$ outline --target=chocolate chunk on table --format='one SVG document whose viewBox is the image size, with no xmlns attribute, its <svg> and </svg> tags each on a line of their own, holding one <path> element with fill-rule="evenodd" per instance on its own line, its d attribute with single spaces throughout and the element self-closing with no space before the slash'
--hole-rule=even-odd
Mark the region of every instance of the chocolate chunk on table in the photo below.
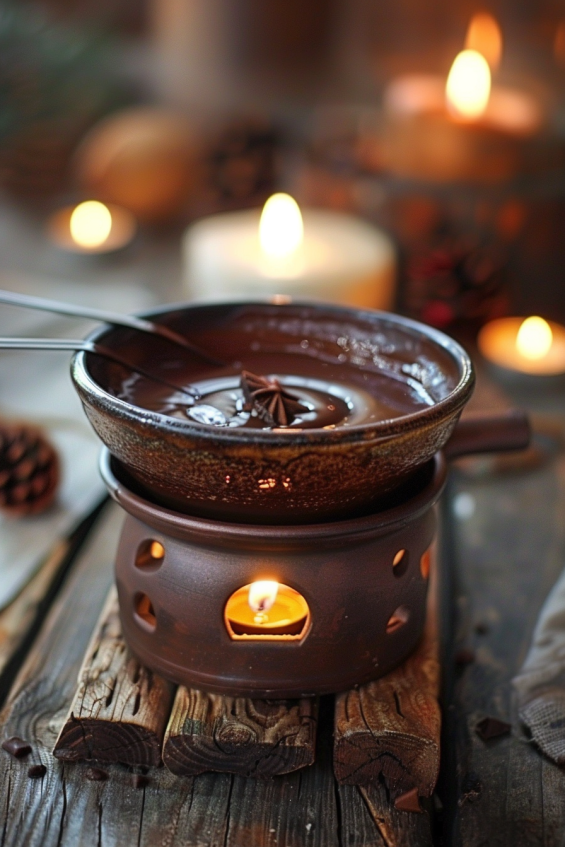
<svg viewBox="0 0 565 847">
<path fill-rule="evenodd" d="M 32 749 L 30 744 L 23 739 L 16 736 L 14 736 L 4 740 L 1 745 L 3 749 L 15 758 L 22 758 L 26 757 L 30 754 Z"/>
</svg>

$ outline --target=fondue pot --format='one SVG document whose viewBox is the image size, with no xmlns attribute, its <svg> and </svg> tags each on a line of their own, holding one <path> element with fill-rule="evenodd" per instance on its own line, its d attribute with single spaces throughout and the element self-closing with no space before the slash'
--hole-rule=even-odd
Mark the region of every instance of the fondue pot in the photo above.
<svg viewBox="0 0 565 847">
<path fill-rule="evenodd" d="M 492 419 L 457 419 L 471 394 L 474 379 L 470 359 L 459 345 L 438 331 L 392 314 L 308 304 L 239 303 L 167 308 L 147 316 L 191 341 L 191 351 L 129 329 L 102 329 L 89 338 L 118 355 L 122 363 L 81 352 L 73 358 L 72 375 L 88 417 L 105 445 L 100 466 L 107 488 L 127 513 L 115 563 L 123 633 L 129 647 L 143 664 L 177 683 L 226 694 L 278 698 L 334 692 L 385 674 L 414 650 L 423 630 L 432 543 L 437 525 L 434 507 L 446 480 L 446 458 L 473 452 L 527 446 L 528 422 L 521 413 Z"/>
<path fill-rule="evenodd" d="M 403 499 L 412 475 L 446 445 L 472 392 L 474 377 L 469 357 L 459 345 L 441 332 L 393 314 L 322 305 L 255 303 L 169 307 L 147 316 L 183 335 L 224 364 L 213 365 L 165 340 L 122 328 L 100 329 L 89 338 L 143 369 L 180 386 L 178 394 L 116 363 L 82 352 L 73 357 L 72 376 L 90 422 L 113 456 L 120 461 L 124 480 L 140 494 L 167 507 L 196 516 L 251 523 L 284 524 L 311 523 L 370 513 Z M 242 371 L 277 380 L 307 410 L 286 426 L 267 426 L 253 413 L 246 412 L 239 387 Z"/>
</svg>

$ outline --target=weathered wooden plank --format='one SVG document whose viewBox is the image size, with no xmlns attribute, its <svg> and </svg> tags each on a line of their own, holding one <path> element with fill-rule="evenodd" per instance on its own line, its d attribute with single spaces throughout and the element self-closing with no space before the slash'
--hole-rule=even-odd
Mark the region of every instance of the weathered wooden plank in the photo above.
<svg viewBox="0 0 565 847">
<path fill-rule="evenodd" d="M 317 759 L 313 766 L 272 780 L 251 780 L 226 774 L 206 774 L 193 778 L 177 778 L 164 768 L 150 770 L 147 785 L 135 789 L 131 772 L 119 765 L 106 766 L 107 780 L 90 782 L 86 765 L 64 764 L 49 754 L 74 696 L 77 674 L 111 580 L 111 567 L 121 516 L 113 510 L 97 529 L 79 557 L 15 685 L 1 720 L 0 736 L 21 735 L 32 743 L 33 753 L 28 760 L 17 760 L 0 750 L 0 846 L 5 847 L 134 847 L 336 847 L 405 847 L 431 847 L 431 841 L 421 831 L 409 841 L 407 833 L 424 822 L 424 816 L 393 812 L 386 801 L 373 815 L 356 787 L 337 787 L 331 765 L 331 702 L 325 706 L 325 723 Z M 33 763 L 46 765 L 44 779 L 29 780 L 26 769 Z"/>
<path fill-rule="evenodd" d="M 0 697 L 2 701 L 8 692 L 11 682 L 28 646 L 42 622 L 75 554 L 84 540 L 102 504 L 83 520 L 68 538 L 62 539 L 56 544 L 40 566 L 35 574 L 10 604 L 0 611 Z M 22 532 L 26 528 L 22 523 Z"/>
<path fill-rule="evenodd" d="M 430 570 L 430 585 L 427 620 L 423 638 L 416 650 L 403 664 L 384 677 L 337 696 L 335 711 L 334 771 L 340 783 L 366 785 L 383 777 L 394 796 L 416 786 L 419 796 L 430 796 L 437 782 L 440 760 L 441 713 L 438 700 L 440 675 L 435 570 L 435 565 Z"/>
<path fill-rule="evenodd" d="M 426 847 L 434 844 L 431 818 L 429 812 L 423 809 L 421 813 L 416 813 L 397 811 L 391 803 L 390 796 L 382 785 L 370 785 L 355 789 L 360 793 L 377 828 L 384 847 Z M 343 786 L 341 792 L 347 789 Z"/>
<path fill-rule="evenodd" d="M 54 755 L 64 761 L 93 761 L 145 766 L 160 765 L 162 742 L 174 695 L 174 686 L 139 663 L 129 652 L 123 640 L 116 589 L 112 587 L 98 621 L 79 673 L 78 686 L 66 720 L 53 750 Z"/>
<path fill-rule="evenodd" d="M 177 691 L 166 734 L 163 755 L 164 764 L 176 775 L 189 776 L 209 771 L 226 772 L 255 777 L 268 777 L 289 772 L 311 764 L 315 757 L 317 705 L 314 699 L 279 701 L 255 700 L 214 695 L 181 686 Z"/>
<path fill-rule="evenodd" d="M 34 621 L 39 607 L 58 573 L 69 552 L 70 541 L 61 540 L 52 551 L 38 571 L 11 604 L 0 612 L 0 676 L 14 654 L 19 648 L 23 639 Z"/>
<path fill-rule="evenodd" d="M 455 619 L 453 623 L 454 642 L 446 657 L 446 667 L 454 670 L 454 656 L 461 647 L 473 650 L 475 661 L 450 673 L 446 690 L 447 710 L 445 776 L 442 789 L 446 815 L 446 836 L 448 843 L 468 847 L 507 845 L 514 847 L 562 845 L 565 828 L 565 806 L 556 799 L 565 796 L 565 775 L 561 769 L 544 760 L 521 729 L 511 680 L 525 659 L 535 622 L 546 596 L 565 563 L 565 458 L 562 454 L 552 461 L 522 473 L 507 467 L 497 475 L 469 462 L 454 478 L 450 491 L 452 528 L 451 549 L 448 559 L 455 572 L 451 591 L 457 599 Z M 487 742 L 476 735 L 477 722 L 489 715 L 512 723 L 512 733 Z"/>
</svg>

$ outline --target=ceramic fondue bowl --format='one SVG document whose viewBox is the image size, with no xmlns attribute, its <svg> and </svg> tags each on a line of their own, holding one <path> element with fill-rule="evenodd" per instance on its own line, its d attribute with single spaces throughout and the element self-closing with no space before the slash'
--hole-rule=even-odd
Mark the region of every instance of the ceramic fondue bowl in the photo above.
<svg viewBox="0 0 565 847">
<path fill-rule="evenodd" d="M 446 444 L 472 391 L 474 376 L 469 356 L 456 342 L 437 330 L 393 314 L 316 304 L 241 303 L 166 307 L 147 316 L 168 326 L 222 363 L 215 365 L 163 339 L 123 328 L 102 328 L 89 338 L 119 353 L 126 360 L 180 387 L 178 392 L 130 371 L 119 364 L 82 352 L 73 357 L 72 377 L 91 424 L 112 455 L 118 459 L 131 489 L 162 505 L 193 516 L 269 524 L 310 523 L 363 514 L 403 500 L 412 475 Z M 290 396 L 294 415 L 267 425 L 258 404 L 252 405 L 242 389 L 241 372 L 259 376 L 258 385 L 276 386 Z M 257 395 L 269 399 L 267 389 Z"/>
</svg>

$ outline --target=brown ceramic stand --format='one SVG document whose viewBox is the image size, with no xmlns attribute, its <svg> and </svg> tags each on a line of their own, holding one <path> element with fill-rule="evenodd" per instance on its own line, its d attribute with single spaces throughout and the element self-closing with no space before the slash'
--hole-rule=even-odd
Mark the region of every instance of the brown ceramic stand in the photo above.
<svg viewBox="0 0 565 847">
<path fill-rule="evenodd" d="M 138 660 L 161 675 L 182 684 L 218 693 L 265 698 L 287 698 L 339 691 L 388 673 L 414 649 L 421 635 L 425 619 L 428 553 L 437 526 L 433 506 L 445 485 L 445 459 L 439 454 L 414 476 L 413 489 L 404 503 L 368 516 L 330 523 L 293 526 L 257 526 L 190 517 L 148 502 L 120 482 L 120 464 L 105 450 L 102 457 L 102 474 L 112 496 L 127 512 L 117 556 L 116 573 L 124 637 Z M 308 610 L 301 629 L 291 624 L 287 635 L 275 626 L 275 635 L 245 635 L 234 638 L 226 612 L 228 601 L 236 591 L 258 580 L 274 580 L 298 594 Z"/>
</svg>

